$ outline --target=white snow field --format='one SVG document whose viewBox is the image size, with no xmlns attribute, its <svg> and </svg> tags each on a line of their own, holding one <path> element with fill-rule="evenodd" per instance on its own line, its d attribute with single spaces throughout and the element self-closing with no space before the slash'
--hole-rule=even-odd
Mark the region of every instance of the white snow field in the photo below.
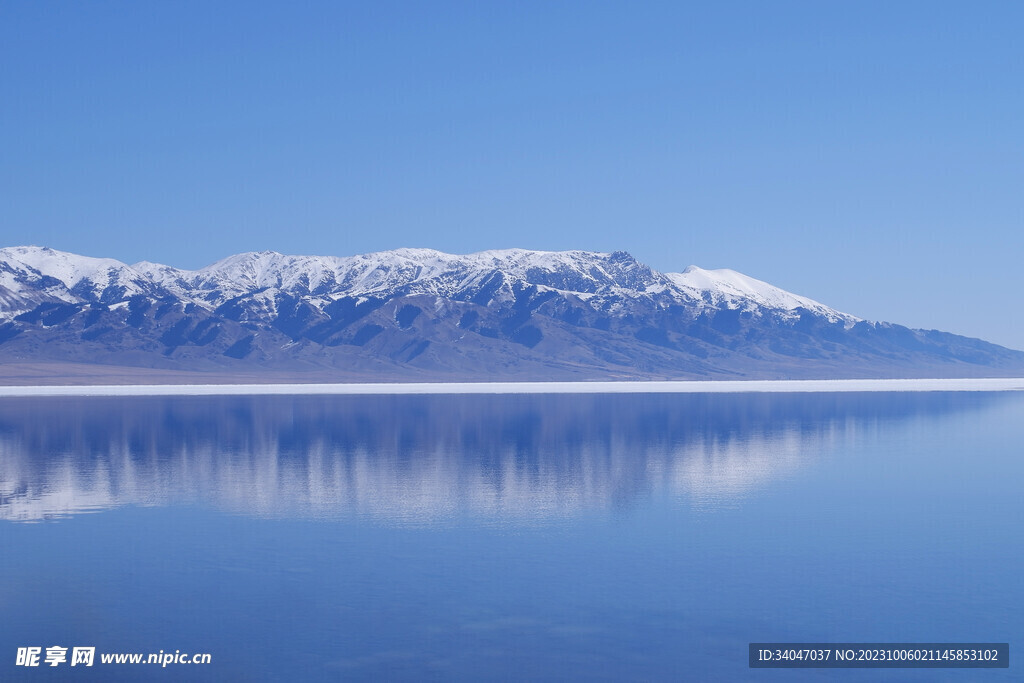
<svg viewBox="0 0 1024 683">
<path fill-rule="evenodd" d="M 970 378 L 966 379 L 890 379 L 703 381 L 618 381 L 596 382 L 496 382 L 305 384 L 226 384 L 50 386 L 0 386 L 0 397 L 57 396 L 160 396 L 183 395 L 304 395 L 473 394 L 581 394 L 604 393 L 782 393 L 974 391 L 1024 391 L 1024 378 Z"/>
</svg>

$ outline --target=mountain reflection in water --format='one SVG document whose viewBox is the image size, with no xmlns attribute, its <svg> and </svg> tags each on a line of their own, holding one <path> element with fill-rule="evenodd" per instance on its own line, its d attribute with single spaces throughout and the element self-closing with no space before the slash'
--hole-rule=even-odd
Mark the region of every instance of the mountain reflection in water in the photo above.
<svg viewBox="0 0 1024 683">
<path fill-rule="evenodd" d="M 0 520 L 33 521 L 129 505 L 203 504 L 242 514 L 266 517 L 334 518 L 347 515 L 366 515 L 393 523 L 430 523 L 455 514 L 524 519 L 569 516 L 588 510 L 631 506 L 646 496 L 668 493 L 696 507 L 728 507 L 773 479 L 792 475 L 841 442 L 852 440 L 878 424 L 963 410 L 964 402 L 952 394 L 873 394 L 381 396 L 117 397 L 0 399 Z M 987 403 L 981 395 L 972 405 Z"/>
</svg>

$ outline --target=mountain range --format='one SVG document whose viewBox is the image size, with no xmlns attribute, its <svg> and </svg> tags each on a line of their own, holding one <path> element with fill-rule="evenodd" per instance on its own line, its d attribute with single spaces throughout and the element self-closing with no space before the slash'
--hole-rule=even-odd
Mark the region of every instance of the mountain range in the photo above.
<svg viewBox="0 0 1024 683">
<path fill-rule="evenodd" d="M 731 270 L 704 270 L 693 265 L 678 273 L 659 273 L 624 252 L 497 250 L 457 256 L 427 249 L 402 249 L 348 257 L 290 256 L 274 252 L 240 253 L 195 271 L 148 262 L 128 265 L 112 259 L 86 257 L 44 247 L 24 246 L 0 249 L 0 381 L 58 381 L 88 374 L 128 381 L 180 377 L 184 381 L 372 381 L 843 378 L 1024 376 L 1024 352 L 953 334 L 861 319 Z"/>
</svg>

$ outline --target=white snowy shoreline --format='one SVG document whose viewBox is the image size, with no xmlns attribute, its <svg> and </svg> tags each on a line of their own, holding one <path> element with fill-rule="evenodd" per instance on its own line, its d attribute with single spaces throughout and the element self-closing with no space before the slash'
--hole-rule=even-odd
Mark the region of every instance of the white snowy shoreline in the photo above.
<svg viewBox="0 0 1024 683">
<path fill-rule="evenodd" d="M 0 397 L 59 396 L 160 396 L 183 395 L 377 395 L 400 394 L 573 394 L 618 393 L 821 393 L 832 392 L 1024 391 L 1024 378 L 962 379 L 865 379 L 843 380 L 757 380 L 735 381 L 610 381 L 588 382 L 495 382 L 303 384 L 86 385 L 64 386 L 0 386 Z"/>
</svg>

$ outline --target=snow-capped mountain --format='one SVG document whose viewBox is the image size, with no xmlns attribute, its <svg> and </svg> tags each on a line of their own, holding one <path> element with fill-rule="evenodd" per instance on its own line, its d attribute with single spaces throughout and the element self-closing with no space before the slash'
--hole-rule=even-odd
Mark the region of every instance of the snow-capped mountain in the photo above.
<svg viewBox="0 0 1024 683">
<path fill-rule="evenodd" d="M 705 270 L 695 266 L 690 266 L 681 273 L 671 273 L 665 274 L 678 288 L 714 308 L 739 309 L 755 313 L 759 311 L 789 311 L 806 310 L 832 321 L 857 322 L 858 318 L 842 313 L 806 297 L 799 296 L 730 269 Z"/>
<path fill-rule="evenodd" d="M 323 373 L 334 378 L 508 378 L 907 376 L 969 376 L 1024 372 L 1024 354 L 968 338 L 865 321 L 731 270 L 704 270 L 693 265 L 679 273 L 658 273 L 624 252 L 497 250 L 458 256 L 428 249 L 403 249 L 348 257 L 290 256 L 272 252 L 240 253 L 193 272 L 147 261 L 131 265 L 36 247 L 0 248 L 0 359 L 7 363 L 70 362 L 184 370 Z"/>
<path fill-rule="evenodd" d="M 0 248 L 0 260 L 21 278 L 1 283 L 13 297 L 33 288 L 43 277 L 55 280 L 52 296 L 68 303 L 115 303 L 139 295 L 172 296 L 211 310 L 227 301 L 270 292 L 305 297 L 319 305 L 344 296 L 394 296 L 400 292 L 464 300 L 482 291 L 497 273 L 504 279 L 491 296 L 510 295 L 515 282 L 588 298 L 598 295 L 666 295 L 694 309 L 740 309 L 754 313 L 794 311 L 802 307 L 835 320 L 856 322 L 856 318 L 730 270 L 704 270 L 692 265 L 681 273 L 659 274 L 622 252 L 607 254 L 581 251 L 547 252 L 516 249 L 488 251 L 458 256 L 427 249 L 402 249 L 350 257 L 288 256 L 273 252 L 251 252 L 234 255 L 201 269 L 190 271 L 145 261 L 129 266 L 114 260 L 86 257 L 39 247 Z M 1 313 L 8 316 L 27 311 L 29 307 L 9 305 Z"/>
</svg>

